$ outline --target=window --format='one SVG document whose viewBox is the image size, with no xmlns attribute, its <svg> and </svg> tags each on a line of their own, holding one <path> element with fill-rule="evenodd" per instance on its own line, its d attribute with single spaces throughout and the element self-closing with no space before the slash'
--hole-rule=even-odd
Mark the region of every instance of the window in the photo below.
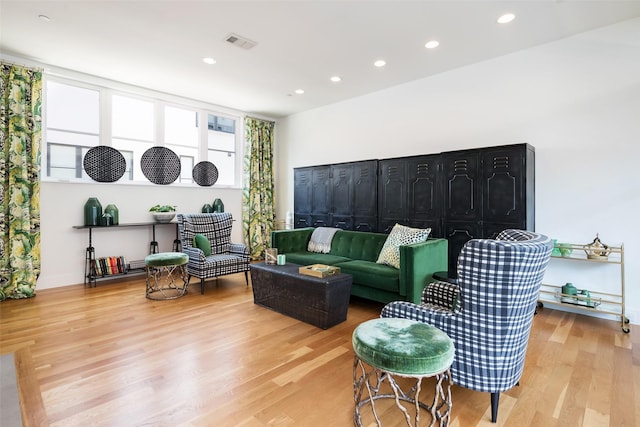
<svg viewBox="0 0 640 427">
<path fill-rule="evenodd" d="M 240 118 L 203 110 L 200 104 L 186 99 L 183 105 L 177 105 L 173 96 L 170 103 L 162 93 L 153 98 L 135 93 L 116 92 L 109 88 L 57 80 L 48 77 L 46 81 L 47 89 L 45 102 L 46 136 L 46 155 L 42 158 L 46 165 L 46 176 L 55 179 L 92 181 L 83 170 L 83 159 L 86 152 L 92 147 L 100 145 L 112 146 L 121 152 L 126 162 L 125 175 L 118 181 L 148 182 L 140 168 L 140 160 L 145 151 L 154 146 L 165 146 L 177 154 L 181 162 L 181 173 L 177 182 L 188 185 L 196 185 L 192 178 L 193 167 L 202 160 L 209 160 L 217 166 L 219 176 L 215 186 L 240 186 L 241 138 L 237 124 Z M 198 123 L 204 123 L 205 116 L 207 125 L 206 130 Z"/>
<path fill-rule="evenodd" d="M 125 157 L 127 164 L 127 170 L 122 179 L 139 181 L 145 179 L 140 168 L 135 168 L 134 165 L 139 165 L 141 157 L 145 151 L 154 145 L 154 128 L 155 122 L 154 103 L 147 101 L 119 95 L 113 95 L 111 99 L 112 141 L 112 146 L 124 154 L 126 150 L 129 154 L 129 158 Z"/>
<path fill-rule="evenodd" d="M 193 182 L 192 175 L 192 170 L 194 165 L 194 161 L 198 156 L 199 137 L 198 124 L 198 115 L 197 111 L 167 106 L 165 109 L 165 145 L 173 151 L 180 157 L 182 170 L 179 178 L 180 182 Z"/>
<path fill-rule="evenodd" d="M 47 148 L 46 152 L 47 164 L 47 176 L 62 179 L 82 178 L 84 173 L 81 160 L 88 149 L 99 144 L 100 114 L 100 91 L 53 82 L 48 82 L 46 94 L 46 134 Z"/>
<path fill-rule="evenodd" d="M 236 147 L 235 120 L 231 118 L 222 117 L 211 114 L 208 114 L 208 130 L 207 134 L 208 142 L 208 160 L 216 166 L 219 174 L 217 184 L 224 185 L 233 185 L 236 173 Z"/>
</svg>

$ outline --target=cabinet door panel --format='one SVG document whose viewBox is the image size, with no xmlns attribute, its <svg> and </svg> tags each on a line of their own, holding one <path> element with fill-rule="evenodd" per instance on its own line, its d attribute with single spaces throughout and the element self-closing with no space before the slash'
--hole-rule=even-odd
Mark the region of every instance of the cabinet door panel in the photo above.
<svg viewBox="0 0 640 427">
<path fill-rule="evenodd" d="M 416 158 L 411 158 L 408 162 L 407 170 L 408 194 L 408 215 L 409 223 L 419 224 L 418 223 L 426 224 L 430 227 L 435 227 L 439 222 L 442 210 L 441 197 L 441 192 L 439 186 L 439 162 L 440 156 L 423 156 Z"/>
<path fill-rule="evenodd" d="M 331 171 L 332 207 L 331 212 L 336 215 L 351 215 L 353 208 L 353 164 L 340 164 L 331 166 Z"/>
<path fill-rule="evenodd" d="M 406 216 L 406 198 L 407 192 L 406 181 L 406 160 L 402 159 L 392 159 L 380 162 L 379 205 L 379 210 L 378 214 L 381 219 L 390 219 L 403 220 Z"/>
<path fill-rule="evenodd" d="M 331 189 L 330 184 L 330 166 L 323 166 L 321 167 L 316 167 L 312 168 L 312 178 L 311 213 L 315 215 L 319 214 L 326 215 L 330 214 L 331 206 L 330 194 Z"/>
<path fill-rule="evenodd" d="M 484 188 L 483 219 L 487 221 L 508 222 L 518 221 L 526 215 L 526 203 L 524 191 L 526 178 L 524 150 L 515 148 L 510 150 L 488 150 L 483 153 L 483 164 L 482 168 Z"/>
<path fill-rule="evenodd" d="M 373 217 L 377 216 L 377 175 L 378 161 L 368 161 L 358 162 L 353 164 L 353 188 L 354 194 L 353 215 L 358 216 L 368 216 Z"/>
<path fill-rule="evenodd" d="M 331 217 L 328 213 L 324 215 L 311 215 L 311 226 L 314 227 L 331 227 Z"/>
<path fill-rule="evenodd" d="M 445 236 L 448 240 L 449 258 L 448 256 L 449 270 L 450 277 L 455 277 L 456 273 L 457 259 L 462 248 L 466 242 L 474 238 L 479 238 L 481 235 L 481 228 L 480 224 L 472 222 L 449 222 L 445 224 Z"/>
<path fill-rule="evenodd" d="M 294 213 L 301 214 L 311 214 L 311 202 L 312 180 L 311 168 L 298 168 L 294 170 Z"/>
<path fill-rule="evenodd" d="M 372 232 L 377 232 L 377 220 L 375 216 L 367 217 L 361 217 L 355 216 L 353 223 L 353 230 L 357 231 Z"/>
<path fill-rule="evenodd" d="M 445 199 L 444 213 L 446 218 L 450 220 L 473 220 L 480 219 L 481 213 L 480 200 L 479 158 L 476 150 L 472 152 L 446 153 L 443 156 Z"/>
<path fill-rule="evenodd" d="M 294 228 L 301 228 L 310 227 L 311 225 L 311 216 L 307 215 L 294 214 Z"/>
<path fill-rule="evenodd" d="M 335 228 L 339 228 L 345 230 L 353 230 L 353 218 L 350 216 L 341 216 L 333 215 L 332 217 L 332 221 L 331 226 Z"/>
</svg>

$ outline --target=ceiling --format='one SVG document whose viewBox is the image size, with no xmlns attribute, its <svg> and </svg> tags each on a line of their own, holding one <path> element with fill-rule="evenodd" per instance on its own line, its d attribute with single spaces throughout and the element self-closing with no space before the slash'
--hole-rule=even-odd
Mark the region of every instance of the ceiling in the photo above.
<svg viewBox="0 0 640 427">
<path fill-rule="evenodd" d="M 364 1 L 194 1 L 56 1 L 0 0 L 0 53 L 54 67 L 64 68 L 273 118 L 281 117 L 369 93 L 573 35 L 578 33 L 640 16 L 640 1 L 571 1 L 567 0 L 503 1 Z M 244 49 L 224 41 L 231 32 L 258 43 L 251 49 Z M 496 19 L 506 12 L 515 13 L 515 20 L 507 24 L 497 24 Z M 441 43 L 436 49 L 425 49 L 425 42 L 436 39 Z M 372 66 L 376 59 L 384 59 L 388 64 L 380 69 Z M 215 58 L 216 63 L 210 66 L 201 60 L 205 57 Z M 343 80 L 334 84 L 329 78 L 338 75 Z M 296 89 L 303 89 L 305 94 L 295 94 Z"/>
</svg>

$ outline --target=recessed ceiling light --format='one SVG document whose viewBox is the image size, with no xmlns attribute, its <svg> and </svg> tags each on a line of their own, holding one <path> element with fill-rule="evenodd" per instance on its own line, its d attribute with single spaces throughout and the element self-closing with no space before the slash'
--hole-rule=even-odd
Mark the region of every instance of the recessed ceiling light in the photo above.
<svg viewBox="0 0 640 427">
<path fill-rule="evenodd" d="M 386 65 L 386 61 L 382 60 L 378 60 L 374 62 L 374 66 L 377 67 L 384 67 Z"/>
<path fill-rule="evenodd" d="M 41 15 L 38 15 L 38 19 L 39 18 L 44 21 L 47 22 L 49 22 L 51 20 L 50 17 L 47 16 L 43 14 L 39 14 Z"/>
<path fill-rule="evenodd" d="M 515 15 L 511 13 L 507 13 L 499 17 L 497 21 L 498 23 L 503 24 L 508 23 L 514 20 L 515 19 Z"/>
<path fill-rule="evenodd" d="M 439 46 L 439 42 L 435 40 L 434 40 L 427 42 L 425 45 L 426 48 L 431 49 L 435 48 Z"/>
<path fill-rule="evenodd" d="M 303 94 L 306 92 L 302 89 L 298 89 L 294 91 L 296 92 L 294 93 L 299 94 Z"/>
<path fill-rule="evenodd" d="M 341 77 L 337 76 L 333 76 L 330 78 L 330 82 L 331 81 L 335 83 L 339 82 L 341 81 Z"/>
<path fill-rule="evenodd" d="M 204 62 L 211 65 L 216 63 L 216 60 L 212 58 L 208 57 L 204 57 L 206 58 L 203 58 L 203 62 Z"/>
</svg>

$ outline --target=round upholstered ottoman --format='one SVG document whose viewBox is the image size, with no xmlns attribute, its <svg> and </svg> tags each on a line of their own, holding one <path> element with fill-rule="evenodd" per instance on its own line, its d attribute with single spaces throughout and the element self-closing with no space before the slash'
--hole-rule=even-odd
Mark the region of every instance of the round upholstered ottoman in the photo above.
<svg viewBox="0 0 640 427">
<path fill-rule="evenodd" d="M 164 300 L 177 298 L 183 296 L 188 290 L 188 278 L 186 266 L 188 262 L 188 255 L 180 252 L 165 252 L 148 255 L 145 259 L 146 271 L 147 275 L 146 280 L 146 297 L 155 300 Z"/>
<path fill-rule="evenodd" d="M 449 369 L 453 361 L 454 349 L 451 339 L 442 331 L 428 324 L 407 319 L 389 318 L 379 318 L 362 323 L 355 330 L 352 337 L 352 342 L 355 354 L 353 370 L 355 407 L 354 414 L 354 421 L 357 426 L 363 426 L 361 407 L 369 403 L 376 422 L 381 425 L 375 406 L 375 401 L 379 399 L 393 399 L 406 418 L 407 424 L 411 425 L 411 416 L 408 409 L 413 405 L 415 425 L 419 423 L 421 408 L 430 412 L 432 426 L 437 419 L 441 426 L 448 425 L 451 407 L 450 380 Z M 436 384 L 433 402 L 429 406 L 419 400 L 422 379 L 436 376 Z M 417 382 L 409 391 L 404 392 L 394 377 L 396 376 L 413 378 Z M 443 387 L 443 382 L 447 380 L 446 393 Z M 409 402 L 409 408 L 400 401 Z"/>
</svg>

